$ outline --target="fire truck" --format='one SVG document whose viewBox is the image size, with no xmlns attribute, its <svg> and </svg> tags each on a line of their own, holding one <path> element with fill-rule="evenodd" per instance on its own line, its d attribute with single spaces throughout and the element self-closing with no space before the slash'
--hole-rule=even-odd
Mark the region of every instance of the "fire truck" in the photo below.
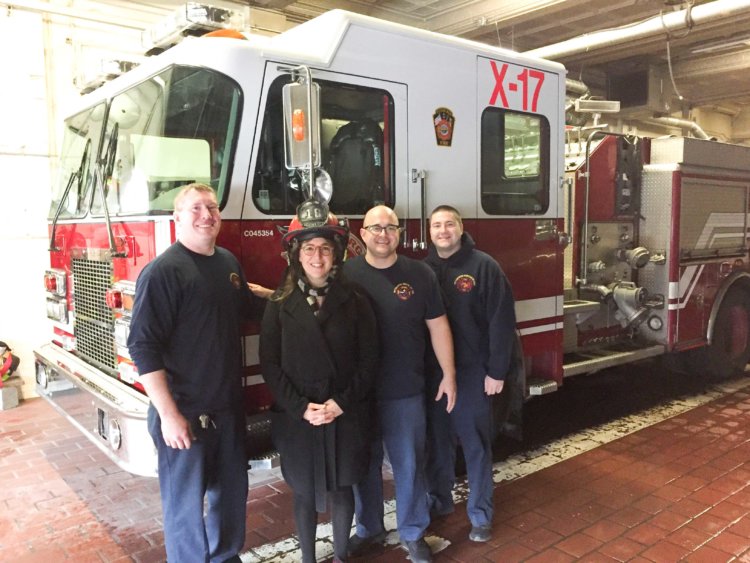
<svg viewBox="0 0 750 563">
<path fill-rule="evenodd" d="M 176 240 L 171 203 L 182 185 L 198 181 L 216 188 L 224 224 L 218 242 L 238 256 L 249 280 L 275 288 L 283 272 L 280 238 L 300 202 L 310 197 L 328 200 L 332 211 L 349 222 L 352 252 L 363 246 L 356 239 L 365 211 L 378 202 L 394 207 L 404 227 L 401 252 L 423 258 L 429 241 L 426 220 L 433 207 L 447 203 L 459 209 L 477 246 L 497 259 L 510 279 L 517 303 L 517 361 L 512 376 L 522 378 L 526 397 L 553 392 L 569 377 L 663 355 L 676 367 L 722 376 L 743 369 L 750 356 L 750 275 L 747 270 L 750 148 L 694 138 L 642 138 L 565 124 L 585 100 L 571 98 L 563 65 L 494 47 L 340 11 L 332 11 L 272 38 L 199 37 L 184 41 L 80 98 L 80 106 L 65 121 L 60 181 L 53 189 L 50 211 L 50 266 L 44 274 L 51 338 L 35 351 L 37 390 L 126 471 L 154 475 L 155 455 L 145 422 L 148 404 L 126 345 L 136 280 L 144 266 Z M 258 324 L 248 323 L 244 335 L 244 384 L 252 468 L 270 466 L 267 412 L 271 399 L 258 365 Z"/>
</svg>

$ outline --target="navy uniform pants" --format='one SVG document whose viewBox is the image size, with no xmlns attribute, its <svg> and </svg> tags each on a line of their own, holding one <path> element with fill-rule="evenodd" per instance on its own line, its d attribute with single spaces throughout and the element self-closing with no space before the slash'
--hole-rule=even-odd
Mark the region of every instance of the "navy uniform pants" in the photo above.
<svg viewBox="0 0 750 563">
<path fill-rule="evenodd" d="M 472 526 L 485 526 L 491 524 L 493 515 L 492 442 L 492 425 L 491 398 L 484 393 L 484 373 L 459 370 L 457 374 L 457 400 L 453 412 L 447 414 L 445 399 L 435 403 L 434 399 L 439 381 L 429 386 L 429 392 L 433 394 L 427 398 L 428 420 L 428 447 L 427 478 L 432 512 L 438 514 L 445 514 L 453 511 L 452 491 L 455 481 L 456 443 L 460 441 L 465 460 L 469 489 L 467 513 Z"/>
<path fill-rule="evenodd" d="M 245 426 L 243 413 L 227 411 L 213 415 L 207 429 L 200 428 L 197 417 L 189 417 L 197 438 L 189 449 L 180 450 L 168 447 L 162 438 L 160 417 L 152 405 L 148 413 L 148 427 L 158 452 L 158 473 L 164 521 L 164 530 L 167 559 L 170 563 L 223 563 L 227 561 L 238 561 L 245 538 L 246 503 L 248 491 L 247 459 L 244 447 Z M 204 496 L 207 506 L 204 518 Z"/>
<path fill-rule="evenodd" d="M 368 473 L 361 482 L 353 487 L 355 500 L 356 534 L 361 537 L 371 537 L 384 531 L 384 516 L 382 466 L 384 457 L 384 446 L 393 472 L 395 489 L 397 525 L 401 540 L 413 541 L 422 538 L 430 522 L 425 471 L 425 445 L 426 417 L 424 396 L 420 394 L 402 399 L 378 401 L 379 435 L 371 444 L 371 460 Z"/>
</svg>

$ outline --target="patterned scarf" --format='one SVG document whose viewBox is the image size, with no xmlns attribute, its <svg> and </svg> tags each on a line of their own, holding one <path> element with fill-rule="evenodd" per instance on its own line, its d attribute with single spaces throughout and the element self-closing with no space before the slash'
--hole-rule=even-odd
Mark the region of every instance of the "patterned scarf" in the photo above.
<svg viewBox="0 0 750 563">
<path fill-rule="evenodd" d="M 317 316 L 320 309 L 320 305 L 317 298 L 320 297 L 325 297 L 330 287 L 331 283 L 336 276 L 337 270 L 337 266 L 334 266 L 330 271 L 325 285 L 321 287 L 312 287 L 305 276 L 300 276 L 297 281 L 298 285 L 312 309 L 314 314 Z"/>
</svg>

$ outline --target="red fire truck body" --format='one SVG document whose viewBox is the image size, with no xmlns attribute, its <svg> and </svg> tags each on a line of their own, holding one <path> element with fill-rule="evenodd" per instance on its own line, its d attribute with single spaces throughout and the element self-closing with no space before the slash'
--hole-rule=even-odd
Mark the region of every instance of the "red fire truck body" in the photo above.
<svg viewBox="0 0 750 563">
<path fill-rule="evenodd" d="M 434 206 L 447 203 L 459 209 L 478 247 L 496 258 L 510 279 L 516 299 L 521 368 L 530 396 L 555 391 L 564 378 L 663 354 L 684 367 L 724 373 L 744 367 L 750 353 L 750 281 L 747 244 L 750 148 L 688 138 L 647 139 L 565 128 L 566 80 L 563 66 L 492 47 L 335 10 L 272 39 L 195 38 L 179 44 L 82 98 L 80 108 L 66 120 L 60 185 L 54 190 L 50 214 L 50 269 L 44 274 L 52 338 L 37 349 L 37 390 L 127 471 L 148 475 L 155 473 L 155 454 L 144 423 L 148 404 L 125 346 L 136 279 L 144 266 L 176 240 L 170 205 L 181 185 L 204 181 L 216 188 L 224 221 L 218 243 L 238 256 L 249 280 L 274 288 L 283 272 L 280 237 L 306 193 L 305 171 L 287 164 L 294 144 L 285 127 L 284 86 L 310 77 L 321 93 L 308 122 L 321 139 L 313 157 L 332 179 L 331 209 L 358 234 L 365 211 L 378 202 L 394 207 L 404 225 L 403 252 L 422 258 L 428 241 L 425 219 Z M 258 366 L 258 324 L 248 323 L 244 340 L 246 402 L 254 464 L 268 466 L 266 410 L 271 400 Z"/>
</svg>

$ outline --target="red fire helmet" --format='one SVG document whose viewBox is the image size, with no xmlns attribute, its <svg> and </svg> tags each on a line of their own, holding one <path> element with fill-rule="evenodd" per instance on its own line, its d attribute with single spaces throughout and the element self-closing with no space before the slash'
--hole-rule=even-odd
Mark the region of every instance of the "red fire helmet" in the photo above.
<svg viewBox="0 0 750 563">
<path fill-rule="evenodd" d="M 315 200 L 307 200 L 298 206 L 296 215 L 290 223 L 287 231 L 282 238 L 282 245 L 287 251 L 294 240 L 303 241 L 318 237 L 333 239 L 337 236 L 343 237 L 345 242 L 348 235 L 348 228 L 340 224 L 336 216 L 328 210 L 328 206 Z"/>
</svg>

